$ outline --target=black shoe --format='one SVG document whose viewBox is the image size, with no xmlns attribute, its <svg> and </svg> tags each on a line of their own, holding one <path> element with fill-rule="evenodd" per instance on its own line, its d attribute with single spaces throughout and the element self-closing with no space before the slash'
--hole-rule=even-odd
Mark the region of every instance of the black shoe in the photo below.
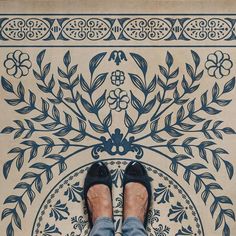
<svg viewBox="0 0 236 236">
<path fill-rule="evenodd" d="M 124 173 L 123 182 L 123 195 L 124 197 L 124 192 L 125 186 L 127 183 L 134 182 L 139 183 L 145 186 L 148 194 L 148 203 L 144 219 L 144 227 L 146 228 L 148 220 L 148 214 L 151 202 L 152 193 L 151 186 L 151 182 L 152 178 L 148 176 L 147 172 L 144 166 L 139 162 L 135 161 L 131 161 L 127 166 Z"/>
<path fill-rule="evenodd" d="M 107 167 L 103 162 L 99 161 L 92 164 L 92 165 L 89 169 L 86 176 L 84 184 L 84 194 L 85 204 L 87 208 L 88 216 L 88 218 L 90 225 L 91 228 L 93 225 L 91 213 L 89 208 L 88 203 L 87 195 L 89 188 L 97 184 L 103 184 L 109 187 L 111 194 L 112 192 L 112 179 L 109 171 Z"/>
</svg>

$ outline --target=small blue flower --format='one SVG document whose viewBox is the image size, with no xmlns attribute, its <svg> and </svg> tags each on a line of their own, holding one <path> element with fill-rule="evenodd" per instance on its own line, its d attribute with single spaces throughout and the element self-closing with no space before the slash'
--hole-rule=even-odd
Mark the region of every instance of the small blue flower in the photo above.
<svg viewBox="0 0 236 236">
<path fill-rule="evenodd" d="M 169 234 L 170 230 L 170 228 L 165 225 L 164 227 L 162 224 L 158 224 L 160 225 L 156 228 L 154 228 L 154 230 L 155 236 L 165 236 Z"/>
<path fill-rule="evenodd" d="M 125 77 L 124 72 L 119 70 L 115 70 L 117 71 L 113 71 L 111 75 L 111 81 L 113 85 L 119 86 L 123 84 L 124 83 Z"/>
<path fill-rule="evenodd" d="M 79 182 L 76 182 L 76 183 L 72 185 L 68 185 L 68 187 L 66 191 L 64 193 L 65 196 L 68 196 L 69 200 L 69 201 L 76 202 L 80 202 L 80 200 L 78 200 L 83 198 L 83 188 L 81 187 Z"/>
<path fill-rule="evenodd" d="M 183 205 L 179 202 L 177 202 L 177 205 L 171 205 L 171 209 L 169 209 L 169 212 L 168 217 L 173 217 L 169 219 L 171 220 L 170 221 L 180 222 L 181 223 L 185 218 L 187 221 L 188 217 L 186 213 L 186 210 Z"/>
<path fill-rule="evenodd" d="M 87 224 L 88 222 L 85 220 L 84 220 L 83 216 L 76 216 L 71 218 L 71 223 L 73 224 L 73 228 L 79 230 L 80 232 L 79 234 L 80 236 L 83 230 Z"/>
<path fill-rule="evenodd" d="M 177 236 L 189 236 L 193 235 L 192 227 L 190 226 L 189 226 L 186 228 L 182 226 L 182 229 L 178 230 L 177 234 L 174 235 Z"/>
<path fill-rule="evenodd" d="M 55 225 L 51 226 L 47 223 L 45 226 L 43 233 L 42 231 L 42 236 L 50 236 L 56 234 L 58 235 L 59 234 L 61 235 L 62 234 L 59 230 Z"/>
<path fill-rule="evenodd" d="M 127 59 L 125 54 L 122 50 L 116 51 L 118 50 L 114 50 L 110 55 L 109 59 L 108 59 L 109 61 L 114 60 L 117 66 L 118 65 L 119 65 L 123 59 L 124 60 L 127 61 Z"/>
<path fill-rule="evenodd" d="M 162 184 L 159 184 L 157 189 L 153 189 L 155 190 L 154 195 L 154 201 L 156 201 L 158 197 L 159 198 L 161 199 L 157 202 L 160 203 L 164 203 L 169 202 L 171 197 L 174 197 L 173 193 L 170 191 L 169 186 L 167 187 Z"/>
<path fill-rule="evenodd" d="M 68 218 L 67 216 L 71 213 L 68 212 L 68 207 L 66 207 L 66 204 L 62 204 L 60 200 L 58 200 L 54 206 L 49 206 L 51 207 L 51 211 L 49 215 L 50 217 L 54 217 L 56 221 L 59 220 L 64 220 Z"/>
<path fill-rule="evenodd" d="M 232 60 L 231 62 L 229 54 L 225 53 L 222 53 L 221 51 L 217 51 L 212 54 L 209 54 L 206 61 L 205 66 L 208 71 L 209 76 L 214 77 L 218 79 L 222 79 L 221 78 L 230 74 L 230 71 L 233 65 Z"/>
<path fill-rule="evenodd" d="M 125 110 L 128 106 L 128 104 L 130 100 L 128 96 L 126 91 L 122 90 L 119 88 L 116 89 L 111 91 L 110 91 L 109 95 L 107 99 L 108 102 L 111 109 L 120 112 L 121 110 Z"/>
<path fill-rule="evenodd" d="M 11 53 L 8 54 L 6 60 L 4 61 L 4 65 L 6 69 L 8 75 L 13 76 L 16 78 L 21 78 L 22 76 L 26 76 L 29 72 L 29 70 L 31 67 L 32 66 L 29 55 L 26 53 L 21 52 L 20 50 L 16 50 L 15 52 Z"/>
</svg>

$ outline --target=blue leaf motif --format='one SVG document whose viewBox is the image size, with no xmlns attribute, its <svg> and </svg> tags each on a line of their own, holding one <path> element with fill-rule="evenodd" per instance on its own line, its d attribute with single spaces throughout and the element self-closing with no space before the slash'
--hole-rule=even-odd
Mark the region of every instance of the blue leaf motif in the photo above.
<svg viewBox="0 0 236 236">
<path fill-rule="evenodd" d="M 131 56 L 143 73 L 145 77 L 147 70 L 147 63 L 145 59 L 141 56 L 138 54 L 134 53 L 130 53 Z"/>
<path fill-rule="evenodd" d="M 105 104 L 106 102 L 106 89 L 103 94 L 101 94 L 103 95 L 99 97 L 95 103 L 95 108 L 97 113 Z"/>
<path fill-rule="evenodd" d="M 169 68 L 173 65 L 173 57 L 170 53 L 170 52 L 167 51 L 166 59 L 166 63 Z"/>
<path fill-rule="evenodd" d="M 3 173 L 6 180 L 8 176 L 10 171 L 13 160 L 10 160 L 6 162 L 3 167 Z"/>
<path fill-rule="evenodd" d="M 134 108 L 140 113 L 142 113 L 143 107 L 140 100 L 132 93 L 132 92 L 131 90 L 131 103 Z"/>
<path fill-rule="evenodd" d="M 39 67 L 41 67 L 42 62 L 44 58 L 46 50 L 42 50 L 38 55 L 36 60 Z"/>
<path fill-rule="evenodd" d="M 14 236 L 14 230 L 11 222 L 7 227 L 6 233 L 7 231 L 7 236 Z"/>
<path fill-rule="evenodd" d="M 89 86 L 82 75 L 80 75 L 80 84 L 83 90 L 88 93 L 90 92 L 90 90 Z"/>
<path fill-rule="evenodd" d="M 11 83 L 2 76 L 1 79 L 2 86 L 5 91 L 12 93 L 14 93 L 13 87 Z"/>
<path fill-rule="evenodd" d="M 130 127 L 129 131 L 130 129 L 130 133 L 135 134 L 142 132 L 146 127 L 147 126 L 147 122 L 144 123 L 139 125 L 138 125 Z"/>
<path fill-rule="evenodd" d="M 104 127 L 100 125 L 94 123 L 90 121 L 89 120 L 90 125 L 94 131 L 98 132 L 99 133 L 105 133 L 106 131 Z"/>
<path fill-rule="evenodd" d="M 108 73 L 101 73 L 103 74 L 99 74 L 94 80 L 92 84 L 91 89 L 92 92 L 99 88 L 104 82 L 106 78 Z"/>
<path fill-rule="evenodd" d="M 93 74 L 95 70 L 99 65 L 105 56 L 106 54 L 106 52 L 101 52 L 103 53 L 100 53 L 93 57 L 90 61 L 89 65 L 90 73 Z"/>
<path fill-rule="evenodd" d="M 191 55 L 192 53 L 193 60 L 197 69 L 198 65 L 199 67 L 200 61 L 200 57 L 199 56 L 195 51 L 191 50 Z"/>
<path fill-rule="evenodd" d="M 67 51 L 63 59 L 64 65 L 68 67 L 69 66 L 71 62 L 71 58 L 70 51 Z"/>
<path fill-rule="evenodd" d="M 235 86 L 235 77 L 233 78 L 227 82 L 224 86 L 223 93 L 227 93 L 233 90 Z"/>
<path fill-rule="evenodd" d="M 145 92 L 145 86 L 142 80 L 138 75 L 129 73 L 129 75 L 133 84 L 140 90 L 144 92 Z"/>
<path fill-rule="evenodd" d="M 134 124 L 134 122 L 132 118 L 131 119 L 131 115 L 130 117 L 127 111 L 125 111 L 125 113 L 124 122 L 127 128 L 129 128 L 133 126 Z"/>
<path fill-rule="evenodd" d="M 108 115 L 104 118 L 103 122 L 104 128 L 105 126 L 108 130 L 108 127 L 110 127 L 112 123 L 112 115 L 111 110 Z"/>
</svg>

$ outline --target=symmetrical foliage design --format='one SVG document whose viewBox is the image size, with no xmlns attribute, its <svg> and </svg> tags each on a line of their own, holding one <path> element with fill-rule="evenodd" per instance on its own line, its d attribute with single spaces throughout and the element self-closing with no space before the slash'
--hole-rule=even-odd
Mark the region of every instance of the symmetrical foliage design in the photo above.
<svg viewBox="0 0 236 236">
<path fill-rule="evenodd" d="M 9 105 L 15 107 L 15 111 L 26 118 L 21 120 L 14 120 L 14 125 L 6 127 L 0 132 L 4 134 L 14 134 L 14 139 L 23 138 L 21 145 L 8 151 L 15 156 L 7 161 L 3 167 L 3 174 L 6 179 L 15 167 L 19 172 L 27 161 L 31 164 L 28 172 L 24 173 L 20 181 L 14 188 L 22 190 L 21 194 L 8 196 L 3 204 L 12 204 L 2 212 L 2 219 L 8 217 L 10 221 L 7 227 L 7 236 L 12 236 L 16 227 L 21 229 L 21 220 L 27 212 L 26 199 L 33 203 L 37 192 L 41 192 L 44 185 L 50 182 L 53 178 L 57 166 L 59 175 L 67 169 L 67 160 L 80 152 L 91 149 L 91 154 L 94 159 L 98 159 L 103 151 L 112 156 L 118 154 L 122 157 L 128 153 L 134 153 L 136 159 L 142 158 L 145 150 L 152 151 L 169 162 L 169 169 L 189 184 L 193 184 L 194 190 L 201 198 L 205 204 L 210 204 L 210 211 L 215 220 L 215 230 L 222 229 L 224 236 L 230 236 L 229 219 L 235 220 L 235 214 L 229 206 L 233 204 L 230 198 L 220 192 L 224 189 L 218 184 L 211 167 L 212 163 L 216 171 L 224 171 L 231 180 L 234 174 L 233 164 L 223 156 L 230 154 L 226 150 L 218 146 L 215 139 L 222 140 L 225 134 L 235 135 L 235 131 L 231 128 L 224 125 L 222 120 L 212 118 L 221 112 L 223 107 L 229 105 L 231 101 L 228 96 L 235 86 L 235 77 L 228 79 L 222 87 L 217 81 L 211 88 L 206 90 L 199 96 L 198 92 L 201 80 L 204 76 L 201 59 L 197 52 L 191 50 L 192 62 L 185 64 L 186 71 L 182 71 L 174 64 L 174 58 L 171 53 L 167 51 L 164 65 L 159 65 L 158 72 L 150 77 L 148 61 L 141 55 L 133 52 L 120 55 L 113 55 L 112 59 L 117 61 L 116 66 L 121 62 L 121 57 L 135 65 L 135 72 L 127 72 L 125 81 L 121 80 L 122 72 L 114 79 L 121 82 L 113 86 L 120 86 L 109 91 L 105 84 L 109 81 L 112 85 L 112 73 L 99 70 L 104 62 L 111 60 L 106 52 L 101 52 L 92 57 L 89 63 L 89 79 L 83 73 L 78 71 L 78 65 L 72 63 L 70 51 L 66 52 L 62 60 L 64 66 L 58 66 L 56 74 L 47 58 L 46 50 L 42 50 L 37 56 L 33 72 L 37 86 L 44 96 L 39 99 L 31 89 L 27 91 L 21 80 L 15 87 L 9 80 L 2 76 L 1 83 L 4 90 L 13 97 L 5 99 Z M 154 199 L 163 204 L 169 202 L 173 194 L 166 186 L 159 186 L 154 193 Z M 180 202 L 176 202 L 169 213 L 169 217 L 176 222 L 182 222 L 187 216 Z M 75 202 L 80 201 L 82 190 L 78 182 L 66 190 L 65 195 L 69 197 L 69 201 Z M 51 217 L 55 217 L 59 220 L 68 216 L 65 203 L 58 202 L 52 208 Z M 113 121 L 116 114 L 123 118 L 118 128 Z M 191 232 L 191 228 L 181 228 L 178 234 Z M 129 79 L 133 86 L 129 91 L 124 85 Z M 59 229 L 48 225 L 44 230 L 55 231 Z M 113 172 L 114 179 L 123 173 Z M 169 231 L 163 225 L 159 230 Z M 34 139 L 38 134 L 40 139 Z M 39 152 L 44 154 L 41 158 Z"/>
</svg>

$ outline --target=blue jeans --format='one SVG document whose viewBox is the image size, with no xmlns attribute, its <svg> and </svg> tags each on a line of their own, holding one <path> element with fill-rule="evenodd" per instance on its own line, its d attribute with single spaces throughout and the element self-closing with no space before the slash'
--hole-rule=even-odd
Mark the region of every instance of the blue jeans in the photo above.
<svg viewBox="0 0 236 236">
<path fill-rule="evenodd" d="M 90 233 L 90 236 L 114 236 L 115 234 L 114 224 L 112 220 L 113 219 L 111 219 L 107 217 L 101 217 L 96 220 Z M 122 229 L 122 235 L 125 236 L 147 236 L 147 234 L 144 227 L 142 223 L 138 218 L 134 217 L 129 217 L 123 222 Z"/>
</svg>

